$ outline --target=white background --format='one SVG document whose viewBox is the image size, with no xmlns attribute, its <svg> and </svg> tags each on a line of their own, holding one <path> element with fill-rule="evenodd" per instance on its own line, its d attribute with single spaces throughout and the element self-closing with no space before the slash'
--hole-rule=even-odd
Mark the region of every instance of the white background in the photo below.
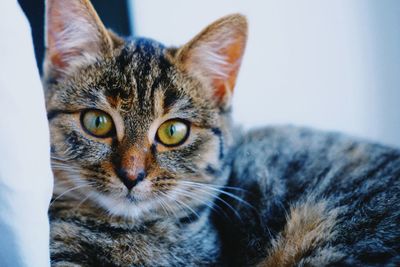
<svg viewBox="0 0 400 267">
<path fill-rule="evenodd" d="M 130 4 L 134 17 L 133 22 L 136 35 L 150 37 L 169 45 L 179 45 L 186 42 L 204 27 L 220 17 L 231 13 L 240 12 L 248 17 L 250 25 L 249 41 L 235 92 L 234 107 L 234 116 L 236 121 L 248 127 L 252 127 L 270 124 L 291 124 L 311 126 L 317 128 L 339 131 L 389 144 L 400 146 L 400 1 L 392 0 L 344 0 L 328 1 L 310 0 L 274 1 L 204 0 L 198 1 L 176 0 L 156 0 L 136 1 L 132 0 Z"/>
</svg>

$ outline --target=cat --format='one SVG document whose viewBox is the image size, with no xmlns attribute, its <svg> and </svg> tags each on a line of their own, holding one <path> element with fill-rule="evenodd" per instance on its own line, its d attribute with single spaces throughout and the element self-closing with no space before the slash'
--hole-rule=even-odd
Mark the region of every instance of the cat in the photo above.
<svg viewBox="0 0 400 267">
<path fill-rule="evenodd" d="M 52 166 L 55 177 L 54 197 L 50 207 L 51 233 L 51 260 L 53 266 L 199 266 L 222 265 L 218 234 L 209 216 L 215 198 L 222 192 L 229 173 L 228 155 L 233 138 L 230 132 L 230 101 L 247 37 L 247 21 L 242 15 L 230 15 L 215 22 L 185 45 L 178 48 L 167 48 L 155 41 L 143 38 L 123 39 L 104 27 L 90 2 L 86 0 L 48 0 L 46 6 L 46 53 L 43 78 L 51 137 Z"/>
<path fill-rule="evenodd" d="M 400 154 L 398 150 L 340 135 L 293 127 L 272 127 L 243 133 L 234 126 L 231 119 L 231 102 L 234 86 L 246 45 L 247 25 L 246 18 L 238 14 L 227 16 L 213 23 L 182 47 L 166 47 L 155 41 L 143 38 L 123 38 L 105 28 L 88 0 L 48 0 L 46 6 L 46 54 L 43 79 L 51 135 L 52 165 L 55 176 L 55 190 L 49 213 L 51 221 L 51 258 L 53 266 L 363 266 L 399 265 L 399 204 Z"/>
</svg>

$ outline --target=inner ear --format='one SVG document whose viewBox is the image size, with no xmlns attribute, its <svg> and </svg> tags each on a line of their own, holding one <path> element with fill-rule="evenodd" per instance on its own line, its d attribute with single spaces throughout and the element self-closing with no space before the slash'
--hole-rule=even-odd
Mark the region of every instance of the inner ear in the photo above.
<svg viewBox="0 0 400 267">
<path fill-rule="evenodd" d="M 58 72 L 65 72 L 70 66 L 77 65 L 83 61 L 92 61 L 102 55 L 111 53 L 113 42 L 112 37 L 108 32 L 91 4 L 88 0 L 46 0 L 46 67 Z"/>
<path fill-rule="evenodd" d="M 239 14 L 236 14 L 224 17 L 210 25 L 188 43 L 176 51 L 173 51 L 178 65 L 185 71 L 199 79 L 208 87 L 210 87 L 217 103 L 222 106 L 229 105 L 245 49 L 247 38 L 247 21 L 245 17 Z"/>
</svg>

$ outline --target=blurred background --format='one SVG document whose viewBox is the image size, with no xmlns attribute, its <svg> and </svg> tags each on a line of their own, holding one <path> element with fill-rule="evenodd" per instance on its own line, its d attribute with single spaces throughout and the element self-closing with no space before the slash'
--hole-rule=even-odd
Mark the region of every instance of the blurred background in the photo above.
<svg viewBox="0 0 400 267">
<path fill-rule="evenodd" d="M 250 34 L 245 56 L 235 91 L 234 104 L 234 117 L 236 121 L 248 128 L 274 124 L 287 124 L 304 125 L 326 130 L 338 131 L 392 145 L 400 146 L 400 0 L 342 0 L 330 1 L 308 0 L 258 0 L 244 1 L 208 0 L 196 1 L 174 0 L 113 0 L 91 0 L 106 25 L 124 36 L 130 35 L 151 37 L 168 45 L 179 45 L 186 42 L 208 24 L 226 14 L 240 12 L 248 17 L 250 25 Z M 43 0 L 19 0 L 33 27 L 33 34 L 39 68 L 43 57 Z"/>
</svg>

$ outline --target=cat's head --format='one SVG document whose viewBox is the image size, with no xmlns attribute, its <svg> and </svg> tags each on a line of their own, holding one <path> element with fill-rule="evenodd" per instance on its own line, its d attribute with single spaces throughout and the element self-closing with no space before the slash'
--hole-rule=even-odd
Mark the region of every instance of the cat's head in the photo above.
<svg viewBox="0 0 400 267">
<path fill-rule="evenodd" d="M 198 206 L 209 203 L 218 192 L 218 186 L 224 183 L 227 176 L 222 165 L 231 141 L 229 110 L 232 94 L 245 46 L 247 34 L 247 21 L 242 15 L 231 15 L 214 22 L 184 46 L 177 48 L 167 48 L 152 40 L 139 38 L 126 41 L 105 28 L 88 0 L 47 0 L 46 20 L 46 52 L 44 82 L 46 93 L 46 102 L 51 132 L 53 169 L 56 177 L 56 188 L 62 192 L 78 192 L 82 200 L 86 197 L 104 208 L 112 214 L 136 218 L 151 214 L 163 215 L 168 214 L 190 213 Z"/>
</svg>

